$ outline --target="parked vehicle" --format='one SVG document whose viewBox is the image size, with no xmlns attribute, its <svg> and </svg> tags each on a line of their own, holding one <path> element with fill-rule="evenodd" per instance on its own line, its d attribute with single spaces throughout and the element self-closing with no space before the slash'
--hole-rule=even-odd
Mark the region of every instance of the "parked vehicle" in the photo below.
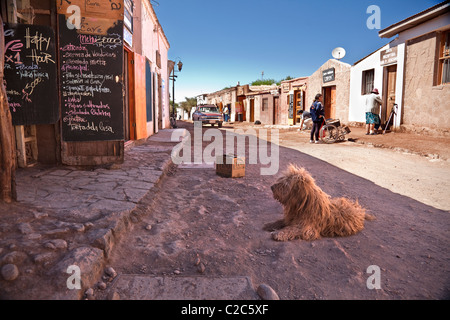
<svg viewBox="0 0 450 320">
<path fill-rule="evenodd" d="M 193 121 L 201 121 L 202 125 L 207 124 L 211 124 L 213 127 L 216 123 L 220 129 L 221 126 L 222 127 L 223 120 L 223 116 L 221 112 L 220 114 L 219 108 L 214 105 L 201 105 L 203 106 L 198 106 L 192 116 Z"/>
</svg>

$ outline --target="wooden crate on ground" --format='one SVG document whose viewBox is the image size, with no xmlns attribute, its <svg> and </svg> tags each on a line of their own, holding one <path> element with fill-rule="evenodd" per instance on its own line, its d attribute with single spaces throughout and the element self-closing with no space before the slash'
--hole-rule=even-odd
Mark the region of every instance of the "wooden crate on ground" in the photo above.
<svg viewBox="0 0 450 320">
<path fill-rule="evenodd" d="M 216 174 L 223 177 L 231 178 L 244 177 L 245 175 L 245 157 L 239 157 L 236 155 L 221 155 L 216 157 Z"/>
</svg>

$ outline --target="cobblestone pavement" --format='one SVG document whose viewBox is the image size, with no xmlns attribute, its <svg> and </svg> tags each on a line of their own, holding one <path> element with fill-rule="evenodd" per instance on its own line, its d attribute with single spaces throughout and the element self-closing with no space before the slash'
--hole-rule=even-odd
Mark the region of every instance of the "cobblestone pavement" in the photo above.
<svg viewBox="0 0 450 320">
<path fill-rule="evenodd" d="M 13 281 L 6 281 L 4 273 L 0 280 L 0 298 L 7 299 L 78 299 L 82 294 L 80 290 L 68 290 L 66 283 L 68 276 L 67 267 L 75 264 L 81 267 L 82 275 L 92 275 L 85 277 L 83 287 L 88 286 L 88 282 L 102 272 L 103 262 L 130 222 L 138 221 L 140 212 L 145 209 L 146 204 L 140 202 L 154 187 L 166 171 L 170 170 L 171 160 L 170 154 L 175 143 L 171 141 L 172 130 L 168 129 L 154 135 L 144 143 L 126 150 L 125 160 L 123 164 L 110 167 L 84 168 L 62 166 L 52 167 L 39 166 L 18 170 L 16 176 L 18 202 L 9 205 L 0 203 L 0 266 L 13 265 L 3 270 L 7 277 L 14 277 L 14 273 L 19 276 Z M 40 282 L 38 287 L 32 285 Z M 8 273 L 9 268 L 13 270 Z"/>
</svg>

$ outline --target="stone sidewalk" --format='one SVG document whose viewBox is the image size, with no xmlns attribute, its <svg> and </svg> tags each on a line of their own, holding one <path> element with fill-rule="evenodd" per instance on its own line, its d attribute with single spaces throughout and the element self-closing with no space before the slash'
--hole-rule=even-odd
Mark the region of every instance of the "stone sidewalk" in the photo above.
<svg viewBox="0 0 450 320">
<path fill-rule="evenodd" d="M 186 134 L 185 129 L 166 129 L 152 136 L 144 142 L 126 149 L 124 163 L 110 167 L 80 168 L 63 166 L 51 167 L 39 166 L 17 170 L 16 178 L 18 202 L 10 205 L 0 203 L 0 267 L 13 264 L 16 268 L 11 267 L 14 280 L 6 281 L 11 275 L 0 277 L 0 298 L 25 299 L 81 299 L 85 289 L 91 286 L 95 280 L 101 277 L 107 259 L 115 244 L 131 223 L 139 221 L 141 216 L 151 204 L 151 195 L 163 175 L 170 169 L 172 148 L 179 142 L 172 142 L 171 137 L 174 130 L 181 130 L 181 134 Z M 81 268 L 82 290 L 68 290 L 66 281 L 70 275 L 66 270 L 72 264 Z M 14 291 L 21 287 L 29 291 L 21 293 Z M 41 284 L 39 290 L 33 286 L 33 282 Z"/>
</svg>

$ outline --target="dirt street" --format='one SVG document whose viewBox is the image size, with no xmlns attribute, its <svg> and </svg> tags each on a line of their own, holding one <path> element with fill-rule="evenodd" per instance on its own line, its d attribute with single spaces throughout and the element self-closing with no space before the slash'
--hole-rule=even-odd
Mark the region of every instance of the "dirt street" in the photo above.
<svg viewBox="0 0 450 320">
<path fill-rule="evenodd" d="M 270 285 L 282 299 L 450 299 L 449 254 L 449 241 L 448 161 L 437 161 L 396 151 L 369 147 L 348 142 L 330 145 L 310 145 L 308 134 L 290 131 L 280 133 L 279 170 L 276 175 L 261 175 L 262 164 L 248 164 L 250 147 L 246 151 L 247 160 L 245 177 L 233 179 L 218 177 L 213 167 L 174 166 L 158 187 L 157 194 L 147 214 L 121 241 L 110 258 L 109 263 L 118 273 L 178 276 L 249 276 L 256 286 L 262 283 Z M 282 217 L 282 207 L 272 196 L 270 187 L 291 162 L 306 168 L 324 191 L 334 197 L 345 196 L 356 200 L 372 214 L 376 216 L 376 221 L 367 221 L 361 233 L 347 238 L 325 238 L 311 242 L 302 241 L 278 242 L 271 239 L 270 233 L 263 230 L 263 226 Z M 380 289 L 369 289 L 368 284 L 374 268 L 380 269 Z M 98 291 L 96 299 L 106 299 L 106 292 Z M 193 134 L 193 126 L 189 123 L 180 123 L 185 127 Z M 223 132 L 237 128 L 225 125 Z M 203 142 L 204 148 L 212 142 Z"/>
</svg>

